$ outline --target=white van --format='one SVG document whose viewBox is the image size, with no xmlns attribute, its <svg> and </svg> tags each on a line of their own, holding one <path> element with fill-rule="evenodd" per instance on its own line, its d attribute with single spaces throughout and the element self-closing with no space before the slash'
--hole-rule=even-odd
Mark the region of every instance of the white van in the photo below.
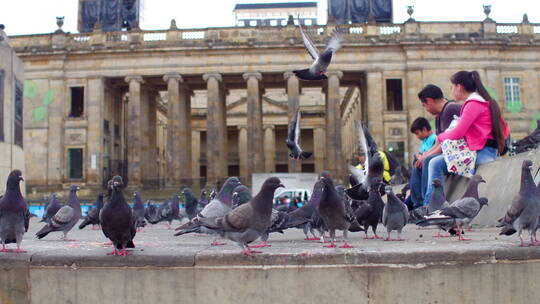
<svg viewBox="0 0 540 304">
<path fill-rule="evenodd" d="M 311 196 L 311 194 L 310 190 L 306 189 L 294 189 L 282 188 L 278 188 L 275 193 L 274 198 L 274 206 L 278 206 L 282 204 L 282 200 L 286 195 L 289 199 L 290 197 L 291 203 L 296 197 L 300 197 L 303 204 L 307 203 Z M 301 207 L 300 204 L 299 207 Z"/>
</svg>

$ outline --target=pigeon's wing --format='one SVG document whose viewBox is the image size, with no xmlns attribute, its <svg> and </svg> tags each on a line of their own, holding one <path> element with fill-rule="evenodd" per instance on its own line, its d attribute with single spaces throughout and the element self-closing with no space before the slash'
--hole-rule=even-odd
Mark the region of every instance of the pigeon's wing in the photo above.
<svg viewBox="0 0 540 304">
<path fill-rule="evenodd" d="M 363 177 L 361 180 L 358 176 L 354 176 L 357 177 L 359 183 L 364 183 L 367 176 L 369 172 L 369 166 L 370 154 L 368 148 L 368 142 L 365 134 L 364 129 L 360 120 L 356 120 L 355 123 L 357 130 L 357 134 L 358 138 L 357 139 L 359 148 L 361 148 L 365 155 L 365 159 L 363 173 Z"/>
<path fill-rule="evenodd" d="M 240 232 L 246 230 L 251 225 L 254 214 L 254 210 L 252 204 L 243 204 L 232 211 L 225 216 L 224 219 L 223 227 L 225 231 L 233 231 Z"/>
<path fill-rule="evenodd" d="M 51 219 L 50 224 L 52 227 L 57 229 L 69 223 L 73 218 L 74 214 L 74 209 L 71 207 L 66 205 L 59 209 L 59 210 Z"/>
<path fill-rule="evenodd" d="M 363 203 L 361 203 L 355 211 L 356 212 L 354 212 L 357 219 L 357 220 L 361 221 L 360 220 L 365 218 L 371 213 L 373 209 L 371 205 L 365 202 Z"/>
<path fill-rule="evenodd" d="M 336 52 L 339 48 L 340 50 L 343 40 L 344 40 L 343 35 L 342 33 L 334 29 L 334 30 L 330 39 L 327 44 L 326 49 L 325 47 L 325 52 L 327 51 Z"/>
<path fill-rule="evenodd" d="M 404 219 L 404 223 L 408 223 L 409 217 L 410 215 L 407 207 L 404 203 L 403 205 L 402 211 L 402 215 Z"/>
<path fill-rule="evenodd" d="M 299 124 L 300 116 L 300 109 L 297 109 L 297 111 L 294 118 L 290 123 L 289 127 L 288 128 L 288 136 L 287 141 L 289 142 L 298 144 L 298 140 L 300 133 L 300 122 Z"/>
<path fill-rule="evenodd" d="M 511 224 L 512 223 L 517 219 L 522 212 L 524 208 L 523 198 L 519 193 L 518 195 L 514 197 L 511 204 L 508 208 L 508 209 L 504 217 L 504 222 Z"/>
<path fill-rule="evenodd" d="M 28 208 L 26 208 L 24 215 L 24 222 L 25 228 L 25 232 L 28 232 L 30 218 L 31 216 L 30 217 L 30 212 Z"/>
<path fill-rule="evenodd" d="M 298 22 L 302 38 L 305 46 L 308 52 L 315 61 L 319 56 L 319 52 L 310 38 L 304 30 L 301 24 L 300 19 Z"/>
<path fill-rule="evenodd" d="M 475 216 L 480 206 L 478 202 L 475 198 L 469 197 L 465 197 L 467 198 L 460 199 L 454 202 L 447 208 L 441 210 L 441 214 L 455 218 L 466 218 Z"/>
<path fill-rule="evenodd" d="M 388 217 L 387 205 L 385 205 L 385 207 L 383 209 L 382 218 L 382 222 L 385 227 L 387 225 Z"/>
</svg>

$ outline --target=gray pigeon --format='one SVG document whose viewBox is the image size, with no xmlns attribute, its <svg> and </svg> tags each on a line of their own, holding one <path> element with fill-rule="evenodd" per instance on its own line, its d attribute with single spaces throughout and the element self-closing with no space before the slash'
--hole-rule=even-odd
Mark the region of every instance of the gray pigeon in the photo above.
<svg viewBox="0 0 540 304">
<path fill-rule="evenodd" d="M 0 239 L 2 243 L 2 248 L 0 252 L 10 252 L 12 251 L 5 248 L 6 244 L 13 243 L 17 243 L 17 249 L 12 252 L 21 253 L 25 252 L 20 247 L 24 233 L 28 231 L 30 215 L 27 205 L 20 190 L 20 181 L 24 181 L 21 170 L 13 170 L 9 175 L 7 181 L 6 191 L 0 200 Z"/>
<path fill-rule="evenodd" d="M 487 198 L 483 198 L 477 199 L 473 197 L 465 197 L 455 201 L 447 207 L 436 211 L 426 216 L 424 220 L 419 221 L 416 225 L 423 226 L 435 225 L 445 230 L 449 231 L 453 231 L 455 230 L 460 240 L 470 240 L 463 237 L 463 232 L 461 226 L 468 224 L 476 217 L 484 205 L 488 204 Z M 475 178 L 470 181 L 468 187 L 468 193 L 474 192 L 473 188 L 477 188 L 479 182 L 483 182 L 483 179 L 479 178 Z"/>
<path fill-rule="evenodd" d="M 376 231 L 379 223 L 382 219 L 382 215 L 384 207 L 385 206 L 380 193 L 380 189 L 382 186 L 382 178 L 374 178 L 374 180 L 370 183 L 370 187 L 368 199 L 364 202 L 360 201 L 358 208 L 353 212 L 357 222 L 364 228 L 365 235 L 364 239 L 382 239 L 382 237 L 378 236 Z M 368 237 L 368 228 L 371 227 L 374 235 L 373 237 Z"/>
<path fill-rule="evenodd" d="M 211 218 L 200 218 L 199 223 L 208 229 L 212 230 L 226 238 L 236 242 L 243 250 L 241 253 L 248 256 L 257 252 L 251 250 L 247 245 L 254 241 L 267 231 L 271 223 L 271 218 L 274 193 L 278 187 L 284 187 L 278 177 L 269 177 L 263 184 L 259 193 L 253 199 L 231 211 L 224 216 Z"/>
<path fill-rule="evenodd" d="M 417 208 L 414 212 L 415 216 L 420 216 L 420 220 L 424 220 L 424 217 L 437 211 L 446 208 L 450 206 L 445 197 L 444 191 L 441 180 L 435 178 L 432 183 L 433 187 L 433 191 L 430 198 L 428 205 L 423 207 Z M 441 230 L 443 230 L 443 227 L 439 226 L 439 230 L 436 232 L 438 233 L 432 237 L 440 238 L 447 237 L 451 234 L 441 234 Z"/>
<path fill-rule="evenodd" d="M 76 185 L 71 185 L 69 196 L 65 206 L 61 207 L 58 211 L 45 226 L 36 233 L 36 236 L 41 239 L 51 232 L 56 231 L 62 231 L 64 235 L 60 238 L 65 241 L 75 241 L 66 237 L 68 233 L 75 225 L 81 217 L 81 208 L 79 200 L 77 196 L 77 191 L 80 190 L 80 187 Z"/>
<path fill-rule="evenodd" d="M 387 228 L 387 237 L 384 241 L 402 241 L 401 234 L 403 227 L 407 224 L 409 216 L 408 209 L 406 205 L 400 200 L 396 196 L 393 192 L 391 186 L 386 186 L 385 189 L 387 196 L 387 203 L 383 209 L 382 220 L 383 225 Z M 390 239 L 390 234 L 392 230 L 397 230 L 397 239 Z"/>
<path fill-rule="evenodd" d="M 232 203 L 233 209 L 247 202 L 252 199 L 252 195 L 250 190 L 249 189 L 249 188 L 244 185 L 239 185 L 233 190 Z"/>
<path fill-rule="evenodd" d="M 323 80 L 328 78 L 325 74 L 331 61 L 333 55 L 337 50 L 341 48 L 341 45 L 344 39 L 342 34 L 338 31 L 334 30 L 330 39 L 324 51 L 320 53 L 315 45 L 302 27 L 299 21 L 299 27 L 304 44 L 308 52 L 314 60 L 310 68 L 301 70 L 294 70 L 293 73 L 299 78 L 303 80 Z"/>
<path fill-rule="evenodd" d="M 83 229 L 85 227 L 90 224 L 92 225 L 92 230 L 96 230 L 97 225 L 100 225 L 99 216 L 99 214 L 104 203 L 103 201 L 105 193 L 99 193 L 97 196 L 96 201 L 93 208 L 92 209 L 88 211 L 87 215 L 83 217 L 83 222 L 79 225 L 79 229 Z"/>
<path fill-rule="evenodd" d="M 148 201 L 144 216 L 147 221 L 152 224 L 154 224 L 153 223 L 157 217 L 157 208 L 155 204 L 153 202 L 149 201 Z"/>
<path fill-rule="evenodd" d="M 337 246 L 333 243 L 336 241 L 336 230 L 342 230 L 345 243 L 339 248 L 352 248 L 352 246 L 348 244 L 347 237 L 348 229 L 355 220 L 350 205 L 338 194 L 330 177 L 320 177 L 324 184 L 323 194 L 318 209 L 319 214 L 330 233 L 331 244 L 325 247 L 333 248 Z M 324 241 L 324 235 L 323 237 L 323 243 Z"/>
<path fill-rule="evenodd" d="M 193 192 L 190 188 L 187 187 L 182 190 L 182 195 L 184 196 L 185 200 L 185 206 L 184 208 L 185 214 L 189 220 L 193 219 L 196 215 L 198 211 L 198 209 L 197 209 L 199 201 L 195 196 Z"/>
<path fill-rule="evenodd" d="M 535 184 L 531 173 L 532 161 L 530 160 L 523 160 L 522 167 L 520 189 L 517 195 L 513 198 L 512 202 L 507 211 L 505 216 L 500 220 L 500 224 L 496 227 L 502 227 L 500 234 L 503 235 L 511 235 L 517 232 L 520 239 L 520 246 L 526 246 L 521 235 L 523 228 L 528 228 L 531 237 L 531 241 L 530 245 L 537 245 L 536 232 L 538 227 L 540 212 L 540 193 Z"/>
<path fill-rule="evenodd" d="M 216 194 L 214 199 L 211 200 L 197 216 L 190 221 L 175 229 L 180 231 L 174 235 L 177 236 L 189 233 L 196 233 L 215 234 L 214 232 L 200 225 L 199 221 L 203 218 L 212 218 L 225 216 L 228 212 L 232 210 L 232 194 L 234 189 L 241 184 L 239 179 L 236 177 L 229 177 L 224 183 L 218 194 Z M 224 243 L 217 242 L 215 239 L 212 243 L 213 246 L 219 245 L 223 245 Z"/>
<path fill-rule="evenodd" d="M 52 194 L 52 195 L 49 201 L 45 207 L 45 211 L 43 215 L 42 220 L 39 222 L 48 222 L 56 213 L 62 207 L 60 203 L 57 198 L 57 194 Z"/>
<path fill-rule="evenodd" d="M 137 231 L 138 231 L 142 230 L 140 229 L 146 226 L 146 223 L 144 215 L 145 215 L 145 209 L 144 204 L 142 200 L 138 191 L 135 191 L 133 195 L 134 195 L 133 214 Z"/>
<path fill-rule="evenodd" d="M 198 203 L 198 208 L 197 208 L 199 211 L 203 209 L 209 202 L 207 195 L 207 192 L 204 188 L 203 190 L 202 188 L 201 193 Z"/>
<path fill-rule="evenodd" d="M 136 234 L 136 224 L 132 209 L 130 208 L 125 199 L 122 191 L 124 186 L 122 178 L 118 176 L 113 177 L 112 190 L 110 200 L 102 209 L 100 213 L 100 219 L 102 227 L 102 231 L 105 236 L 110 239 L 114 247 L 114 251 L 107 255 L 127 256 L 126 248 L 134 248 L 133 239 Z"/>
<path fill-rule="evenodd" d="M 303 159 L 307 159 L 313 154 L 310 152 L 303 151 L 299 144 L 301 131 L 300 124 L 300 109 L 297 110 L 295 117 L 290 123 L 288 127 L 288 136 L 286 142 L 286 144 L 290 152 L 289 156 L 293 159 L 298 160 Z"/>
</svg>

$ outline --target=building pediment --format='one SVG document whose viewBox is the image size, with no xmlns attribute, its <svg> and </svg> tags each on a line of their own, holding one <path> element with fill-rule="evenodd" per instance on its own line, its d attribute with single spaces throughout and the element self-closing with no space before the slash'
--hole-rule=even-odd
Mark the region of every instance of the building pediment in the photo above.
<svg viewBox="0 0 540 304">
<path fill-rule="evenodd" d="M 268 97 L 264 96 L 262 97 L 263 107 L 263 113 L 274 113 L 283 114 L 288 112 L 288 106 L 286 102 L 277 101 Z M 240 97 L 239 99 L 227 105 L 227 114 L 247 114 L 247 97 Z"/>
</svg>

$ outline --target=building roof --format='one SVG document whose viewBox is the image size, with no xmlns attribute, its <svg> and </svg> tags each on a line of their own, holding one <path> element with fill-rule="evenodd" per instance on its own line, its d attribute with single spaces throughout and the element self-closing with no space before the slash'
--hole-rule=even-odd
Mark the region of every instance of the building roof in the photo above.
<svg viewBox="0 0 540 304">
<path fill-rule="evenodd" d="M 284 3 L 270 3 L 248 4 L 236 4 L 235 9 L 233 10 L 244 9 L 253 9 L 274 8 L 291 8 L 312 7 L 317 7 L 317 3 L 315 2 L 288 2 Z"/>
</svg>

